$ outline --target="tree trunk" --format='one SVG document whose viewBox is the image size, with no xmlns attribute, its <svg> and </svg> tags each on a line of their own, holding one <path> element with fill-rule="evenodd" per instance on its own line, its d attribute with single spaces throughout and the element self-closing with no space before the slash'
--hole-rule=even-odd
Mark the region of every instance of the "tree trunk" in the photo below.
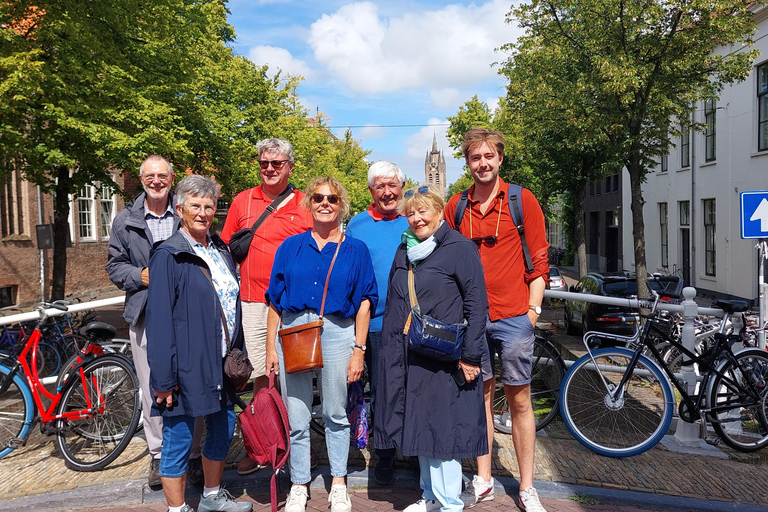
<svg viewBox="0 0 768 512">
<path fill-rule="evenodd" d="M 630 177 L 631 205 L 633 233 L 633 240 L 635 264 L 635 272 L 637 283 L 638 297 L 644 299 L 649 297 L 649 293 L 647 287 L 647 267 L 645 245 L 643 208 L 644 204 L 644 200 L 642 194 L 642 186 L 643 170 L 640 158 L 639 151 L 633 150 L 629 162 L 628 169 Z"/>
<path fill-rule="evenodd" d="M 574 211 L 574 239 L 576 250 L 576 261 L 580 278 L 587 274 L 588 270 L 587 266 L 586 243 L 584 212 L 584 203 L 586 192 L 585 186 L 581 186 L 574 194 L 575 204 L 573 205 Z"/>
<path fill-rule="evenodd" d="M 54 189 L 55 193 L 53 237 L 54 246 L 53 251 L 53 264 L 51 290 L 50 301 L 64 299 L 66 286 L 67 252 L 66 253 L 69 228 L 68 218 L 69 214 L 69 196 L 72 192 L 72 181 L 69 175 L 69 168 L 59 166 L 56 170 L 58 181 Z"/>
</svg>

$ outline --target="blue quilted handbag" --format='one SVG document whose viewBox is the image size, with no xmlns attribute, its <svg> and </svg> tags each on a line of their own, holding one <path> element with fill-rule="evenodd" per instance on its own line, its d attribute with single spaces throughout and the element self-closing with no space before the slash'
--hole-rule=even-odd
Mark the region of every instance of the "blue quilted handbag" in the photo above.
<svg viewBox="0 0 768 512">
<path fill-rule="evenodd" d="M 412 269 L 409 268 L 409 292 L 411 304 L 411 311 L 405 325 L 405 332 L 408 336 L 410 350 L 435 360 L 448 362 L 460 360 L 464 337 L 468 324 L 466 320 L 459 324 L 448 324 L 435 319 L 427 315 L 422 315 L 416 297 L 413 274 Z"/>
</svg>

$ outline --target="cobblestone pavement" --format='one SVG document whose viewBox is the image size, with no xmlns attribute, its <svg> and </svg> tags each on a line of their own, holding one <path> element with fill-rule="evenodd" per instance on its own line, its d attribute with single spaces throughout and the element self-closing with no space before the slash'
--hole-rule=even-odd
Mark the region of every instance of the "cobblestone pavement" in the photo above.
<svg viewBox="0 0 768 512">
<path fill-rule="evenodd" d="M 400 511 L 417 500 L 420 496 L 420 491 L 410 490 L 359 489 L 350 491 L 352 507 L 355 512 L 377 512 Z M 655 510 L 659 511 L 666 510 L 662 508 L 653 509 L 641 508 L 629 505 L 613 505 L 594 502 L 585 503 L 575 499 L 552 499 L 542 498 L 541 502 L 548 512 L 646 512 Z M 494 501 L 482 503 L 475 508 L 478 512 L 508 512 L 517 510 L 516 501 L 505 495 L 498 495 Z M 163 512 L 167 510 L 165 504 L 158 503 L 149 505 L 141 505 L 133 507 L 116 507 L 97 509 L 87 509 L 93 512 L 120 512 L 124 511 L 139 512 Z M 313 490 L 310 499 L 307 503 L 307 512 L 328 512 L 327 492 L 323 490 Z M 255 512 L 268 512 L 270 508 L 269 495 L 250 495 L 241 499 L 253 502 Z M 278 508 L 282 509 L 285 501 L 281 500 Z M 584 501 L 590 501 L 585 498 L 580 498 Z"/>
<path fill-rule="evenodd" d="M 635 491 L 659 496 L 701 498 L 716 501 L 713 510 L 727 510 L 730 503 L 768 507 L 768 450 L 752 454 L 733 453 L 721 447 L 716 453 L 727 458 L 677 453 L 660 444 L 642 455 L 623 459 L 606 458 L 589 451 L 572 438 L 560 420 L 556 419 L 537 440 L 536 459 L 534 479 L 538 482 L 582 486 L 606 490 Z M 11 499 L 123 482 L 139 485 L 146 480 L 150 460 L 142 437 L 134 438 L 125 452 L 105 470 L 92 473 L 79 473 L 67 469 L 51 437 L 42 436 L 37 427 L 26 445 L 0 460 L 0 508 Z M 363 489 L 355 491 L 362 505 L 355 510 L 400 510 L 418 496 L 410 491 L 403 497 L 398 496 L 403 489 L 397 489 L 397 500 L 388 501 L 386 496 L 394 491 L 372 488 L 369 492 Z M 493 451 L 493 471 L 496 476 L 509 479 L 520 477 L 510 435 L 497 434 Z M 635 509 L 565 500 L 546 501 L 549 511 L 603 510 L 624 512 Z M 350 449 L 349 467 L 358 469 L 369 465 L 372 457 L 368 450 Z M 230 451 L 227 468 L 232 469 L 245 453 L 238 430 Z M 312 433 L 313 445 L 318 450 L 320 469 L 327 463 L 323 438 Z M 310 508 L 328 509 L 322 491 L 317 491 Z M 504 507 L 514 510 L 510 498 L 499 496 L 488 508 Z M 149 505 L 130 510 L 165 510 L 164 506 Z M 471 474 L 475 461 L 465 461 L 465 472 Z M 396 467 L 403 469 L 412 467 L 408 462 L 399 460 Z M 268 498 L 252 495 L 258 503 L 268 504 Z M 224 475 L 232 475 L 237 476 L 233 470 Z M 86 499 L 82 508 L 89 506 Z"/>
</svg>

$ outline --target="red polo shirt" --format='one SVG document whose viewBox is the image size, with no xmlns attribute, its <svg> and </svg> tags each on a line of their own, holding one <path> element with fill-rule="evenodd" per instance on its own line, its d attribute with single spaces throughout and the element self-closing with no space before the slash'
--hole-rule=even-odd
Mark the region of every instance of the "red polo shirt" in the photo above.
<svg viewBox="0 0 768 512">
<path fill-rule="evenodd" d="M 268 216 L 255 233 L 246 258 L 240 265 L 241 285 L 240 290 L 242 301 L 266 303 L 265 293 L 268 286 L 274 259 L 278 247 L 287 237 L 304 232 L 312 228 L 313 223 L 311 214 L 300 205 L 305 193 L 296 190 L 291 198 L 277 210 Z M 272 202 L 263 192 L 261 185 L 237 194 L 231 205 L 220 237 L 228 244 L 234 232 L 244 228 L 250 228 Z"/>
<path fill-rule="evenodd" d="M 533 273 L 526 273 L 520 237 L 509 210 L 508 193 L 509 185 L 500 179 L 499 192 L 484 215 L 480 213 L 480 201 L 473 200 L 474 184 L 469 190 L 468 202 L 469 207 L 462 220 L 460 227 L 460 233 L 469 238 L 497 235 L 497 243 L 491 247 L 485 242 L 478 248 L 483 266 L 489 303 L 489 316 L 492 321 L 526 314 L 529 308 L 529 294 L 528 285 L 535 279 L 548 273 L 548 265 L 546 233 L 544 216 L 538 201 L 528 189 L 523 188 L 520 200 L 523 215 L 526 240 L 529 248 L 534 268 Z M 455 229 L 454 214 L 460 193 L 450 199 L 445 210 L 445 221 Z"/>
</svg>

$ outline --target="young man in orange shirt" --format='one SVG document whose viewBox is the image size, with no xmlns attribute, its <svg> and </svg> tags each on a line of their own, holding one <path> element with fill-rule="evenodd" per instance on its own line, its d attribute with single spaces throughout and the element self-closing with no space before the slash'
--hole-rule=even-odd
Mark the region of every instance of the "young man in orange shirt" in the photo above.
<svg viewBox="0 0 768 512">
<path fill-rule="evenodd" d="M 470 129 L 466 134 L 461 148 L 474 182 L 469 192 L 463 219 L 458 229 L 463 234 L 477 243 L 484 270 L 489 303 L 489 316 L 485 327 L 489 350 L 484 357 L 482 366 L 488 435 L 489 454 L 478 458 L 478 473 L 462 495 L 466 507 L 471 508 L 481 501 L 492 500 L 494 495 L 490 453 L 493 443 L 493 421 L 491 405 L 495 387 L 494 358 L 500 357 L 501 378 L 510 409 L 513 441 L 520 471 L 520 506 L 528 512 L 544 512 L 533 484 L 533 474 L 536 430 L 530 395 L 531 365 L 535 325 L 540 315 L 548 268 L 546 232 L 543 212 L 537 200 L 529 190 L 523 189 L 517 200 L 522 210 L 525 236 L 533 265 L 533 271 L 526 270 L 521 239 L 509 208 L 509 185 L 499 177 L 499 169 L 504 157 L 504 139 L 501 133 L 483 129 Z M 450 198 L 445 211 L 446 222 L 455 229 L 455 212 L 461 193 Z"/>
</svg>

